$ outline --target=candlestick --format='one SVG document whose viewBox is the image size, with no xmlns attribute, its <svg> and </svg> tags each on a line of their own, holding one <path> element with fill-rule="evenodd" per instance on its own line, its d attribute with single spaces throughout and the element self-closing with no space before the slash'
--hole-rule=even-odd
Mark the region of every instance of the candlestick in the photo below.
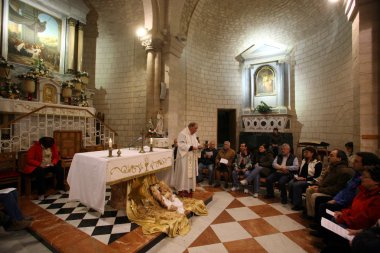
<svg viewBox="0 0 380 253">
<path fill-rule="evenodd" d="M 112 148 L 110 148 L 108 149 L 109 153 L 108 157 L 113 157 L 112 152 Z"/>
<path fill-rule="evenodd" d="M 118 149 L 117 156 L 120 157 L 121 155 L 121 151 L 122 150 Z"/>
<path fill-rule="evenodd" d="M 145 153 L 144 146 L 144 129 L 142 129 L 141 134 L 141 145 L 139 153 Z"/>
</svg>

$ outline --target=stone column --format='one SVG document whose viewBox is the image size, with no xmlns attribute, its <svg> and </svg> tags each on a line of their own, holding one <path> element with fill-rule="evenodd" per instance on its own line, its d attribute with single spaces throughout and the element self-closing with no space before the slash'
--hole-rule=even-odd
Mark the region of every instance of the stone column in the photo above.
<svg viewBox="0 0 380 253">
<path fill-rule="evenodd" d="M 154 115 L 160 108 L 160 102 L 161 84 L 161 52 L 159 51 L 155 53 L 154 70 L 154 110 L 155 108 Z"/>
<path fill-rule="evenodd" d="M 380 18 L 378 14 L 380 11 L 380 2 L 375 0 L 351 0 L 345 2 L 346 14 L 349 20 L 353 22 L 352 27 L 352 44 L 353 74 L 352 79 L 354 84 L 355 98 L 354 96 L 355 115 L 359 115 L 354 120 L 355 128 L 354 142 L 360 145 L 355 150 L 374 152 L 380 154 L 379 145 L 380 120 L 379 117 L 380 105 L 378 100 L 379 98 L 379 75 L 380 69 L 379 65 L 380 43 Z"/>
<path fill-rule="evenodd" d="M 85 26 L 81 23 L 79 23 L 78 26 L 78 41 L 77 58 L 77 71 L 83 71 L 83 26 Z"/>
<path fill-rule="evenodd" d="M 75 57 L 74 59 L 75 54 L 74 49 L 75 51 L 75 32 L 76 20 L 70 18 L 68 21 L 68 41 L 67 52 L 68 50 L 67 57 L 67 70 L 74 70 L 75 68 Z"/>
<path fill-rule="evenodd" d="M 147 55 L 147 68 L 146 89 L 146 118 L 147 122 L 152 117 L 155 110 L 154 109 L 154 82 L 155 76 L 154 78 L 155 70 L 155 52 L 153 47 L 152 40 L 151 38 L 147 38 L 143 40 L 142 39 L 142 44 L 145 48 Z"/>
</svg>

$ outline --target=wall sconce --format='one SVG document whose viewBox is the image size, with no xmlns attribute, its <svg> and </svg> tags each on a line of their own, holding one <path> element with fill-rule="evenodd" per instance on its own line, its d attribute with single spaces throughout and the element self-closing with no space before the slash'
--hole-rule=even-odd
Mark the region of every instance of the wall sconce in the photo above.
<svg viewBox="0 0 380 253">
<path fill-rule="evenodd" d="M 148 29 L 144 27 L 141 27 L 136 30 L 136 34 L 138 38 L 141 38 L 147 35 L 148 33 Z"/>
</svg>

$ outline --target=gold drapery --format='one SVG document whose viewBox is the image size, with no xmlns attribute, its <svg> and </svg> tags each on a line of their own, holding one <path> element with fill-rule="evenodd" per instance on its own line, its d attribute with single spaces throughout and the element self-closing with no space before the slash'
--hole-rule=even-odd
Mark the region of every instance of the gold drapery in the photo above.
<svg viewBox="0 0 380 253">
<path fill-rule="evenodd" d="M 169 211 L 161 206 L 154 198 L 149 190 L 149 186 L 159 182 L 155 175 L 149 175 L 133 179 L 129 181 L 127 189 L 127 205 L 126 209 L 129 220 L 141 226 L 144 234 L 150 234 L 158 232 L 166 233 L 170 237 L 187 234 L 190 230 L 190 224 L 188 219 L 185 214 L 180 214 L 175 211 Z M 184 205 L 184 209 L 187 211 L 191 211 L 197 215 L 207 215 L 208 213 L 207 209 L 203 201 L 190 198 L 180 198 Z"/>
</svg>

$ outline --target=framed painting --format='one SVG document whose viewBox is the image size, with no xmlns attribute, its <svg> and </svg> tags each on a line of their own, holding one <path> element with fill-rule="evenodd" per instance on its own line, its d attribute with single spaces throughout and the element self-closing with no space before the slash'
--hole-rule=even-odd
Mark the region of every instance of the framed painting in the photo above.
<svg viewBox="0 0 380 253">
<path fill-rule="evenodd" d="M 62 19 L 56 17 L 49 13 L 48 13 L 22 1 L 16 0 L 8 0 L 7 36 L 5 38 L 7 45 L 7 55 L 8 61 L 25 65 L 29 65 L 39 58 L 43 59 L 46 66 L 53 71 L 60 71 L 61 56 L 62 48 L 62 33 L 63 29 L 62 24 Z"/>
<path fill-rule="evenodd" d="M 276 73 L 272 66 L 266 65 L 264 65 L 257 69 L 257 70 L 254 77 L 255 85 L 255 96 L 262 96 L 275 95 L 276 93 Z"/>
</svg>

